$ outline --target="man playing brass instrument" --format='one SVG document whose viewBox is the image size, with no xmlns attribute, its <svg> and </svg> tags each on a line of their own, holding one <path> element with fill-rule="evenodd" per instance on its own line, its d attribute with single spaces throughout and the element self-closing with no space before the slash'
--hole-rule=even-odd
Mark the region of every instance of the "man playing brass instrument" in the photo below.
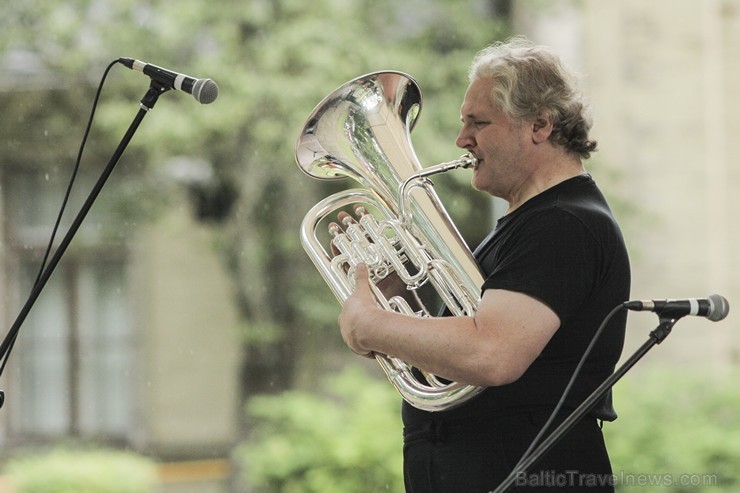
<svg viewBox="0 0 740 493">
<path fill-rule="evenodd" d="M 471 180 L 473 188 L 507 200 L 509 209 L 474 253 L 483 274 L 482 297 L 475 316 L 414 317 L 378 308 L 369 287 L 367 269 L 361 265 L 356 269 L 357 288 L 344 304 L 339 320 L 342 336 L 349 347 L 361 356 L 376 353 L 394 356 L 436 375 L 467 384 L 487 387 L 480 395 L 454 409 L 436 412 L 421 411 L 404 402 L 404 471 L 407 492 L 484 492 L 493 490 L 510 472 L 556 405 L 594 333 L 610 310 L 629 298 L 630 266 L 622 235 L 600 190 L 581 164 L 597 146 L 589 137 L 590 120 L 572 76 L 547 48 L 516 38 L 484 49 L 474 58 L 469 75 L 470 82 L 461 107 L 462 128 L 455 143 L 479 159 Z M 610 462 L 598 422 L 616 419 L 610 396 L 602 401 L 532 468 L 515 490 L 541 491 L 613 491 Z M 612 373 L 622 351 L 626 314 L 616 316 L 598 340 L 572 390 L 557 424 Z"/>
</svg>

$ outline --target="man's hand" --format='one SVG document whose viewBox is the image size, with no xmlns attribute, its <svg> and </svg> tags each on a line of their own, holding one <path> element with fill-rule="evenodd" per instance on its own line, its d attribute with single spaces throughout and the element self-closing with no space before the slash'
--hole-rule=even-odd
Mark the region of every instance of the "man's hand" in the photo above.
<svg viewBox="0 0 740 493">
<path fill-rule="evenodd" d="M 367 331 L 372 330 L 373 311 L 380 310 L 376 302 L 370 286 L 368 270 L 366 264 L 357 264 L 355 271 L 355 290 L 344 303 L 339 318 L 339 324 L 342 336 L 348 347 L 357 354 L 368 357 L 374 357 L 372 350 L 363 346 L 362 341 Z"/>
</svg>

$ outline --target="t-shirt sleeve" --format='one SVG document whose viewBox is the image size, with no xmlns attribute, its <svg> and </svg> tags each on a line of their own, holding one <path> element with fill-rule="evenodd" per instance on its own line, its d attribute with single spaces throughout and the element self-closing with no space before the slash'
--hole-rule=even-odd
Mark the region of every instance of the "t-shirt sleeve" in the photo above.
<svg viewBox="0 0 740 493">
<path fill-rule="evenodd" d="M 553 309 L 562 322 L 566 321 L 586 300 L 594 286 L 595 275 L 594 271 L 599 253 L 594 237 L 579 219 L 561 209 L 553 209 L 536 215 L 524 221 L 501 248 L 497 265 L 484 282 L 482 289 L 503 289 L 527 294 L 541 301 Z"/>
</svg>

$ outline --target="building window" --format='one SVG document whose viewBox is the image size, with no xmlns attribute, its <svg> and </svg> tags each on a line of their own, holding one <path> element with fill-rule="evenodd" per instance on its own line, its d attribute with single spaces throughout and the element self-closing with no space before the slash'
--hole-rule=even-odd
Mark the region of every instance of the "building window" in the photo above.
<svg viewBox="0 0 740 493">
<path fill-rule="evenodd" d="M 10 431 L 16 439 L 72 436 L 102 439 L 126 439 L 132 424 L 134 349 L 125 253 L 121 245 L 111 245 L 102 240 L 106 235 L 96 234 L 96 224 L 105 224 L 105 218 L 91 214 L 85 223 L 47 284 L 22 327 L 9 362 L 10 381 L 7 404 L 10 408 Z M 21 305 L 31 290 L 38 273 L 41 254 L 48 241 L 56 207 L 61 203 L 65 184 L 44 173 L 30 170 L 16 170 L 6 174 L 5 198 L 11 279 Z M 70 210 L 68 224 L 78 208 L 73 203 Z"/>
</svg>

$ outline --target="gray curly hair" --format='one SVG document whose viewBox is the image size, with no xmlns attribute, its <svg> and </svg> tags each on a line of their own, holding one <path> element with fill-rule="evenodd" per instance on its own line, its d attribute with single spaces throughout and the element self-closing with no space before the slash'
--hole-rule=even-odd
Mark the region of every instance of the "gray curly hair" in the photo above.
<svg viewBox="0 0 740 493">
<path fill-rule="evenodd" d="M 491 98 L 495 106 L 512 118 L 520 121 L 543 117 L 553 122 L 553 130 L 550 140 L 587 160 L 596 149 L 598 143 L 587 136 L 592 125 L 589 108 L 584 102 L 575 77 L 548 47 L 536 45 L 523 37 L 513 37 L 504 42 L 497 42 L 477 53 L 471 65 L 468 76 L 470 82 L 480 78 L 491 78 L 494 82 Z"/>
</svg>

